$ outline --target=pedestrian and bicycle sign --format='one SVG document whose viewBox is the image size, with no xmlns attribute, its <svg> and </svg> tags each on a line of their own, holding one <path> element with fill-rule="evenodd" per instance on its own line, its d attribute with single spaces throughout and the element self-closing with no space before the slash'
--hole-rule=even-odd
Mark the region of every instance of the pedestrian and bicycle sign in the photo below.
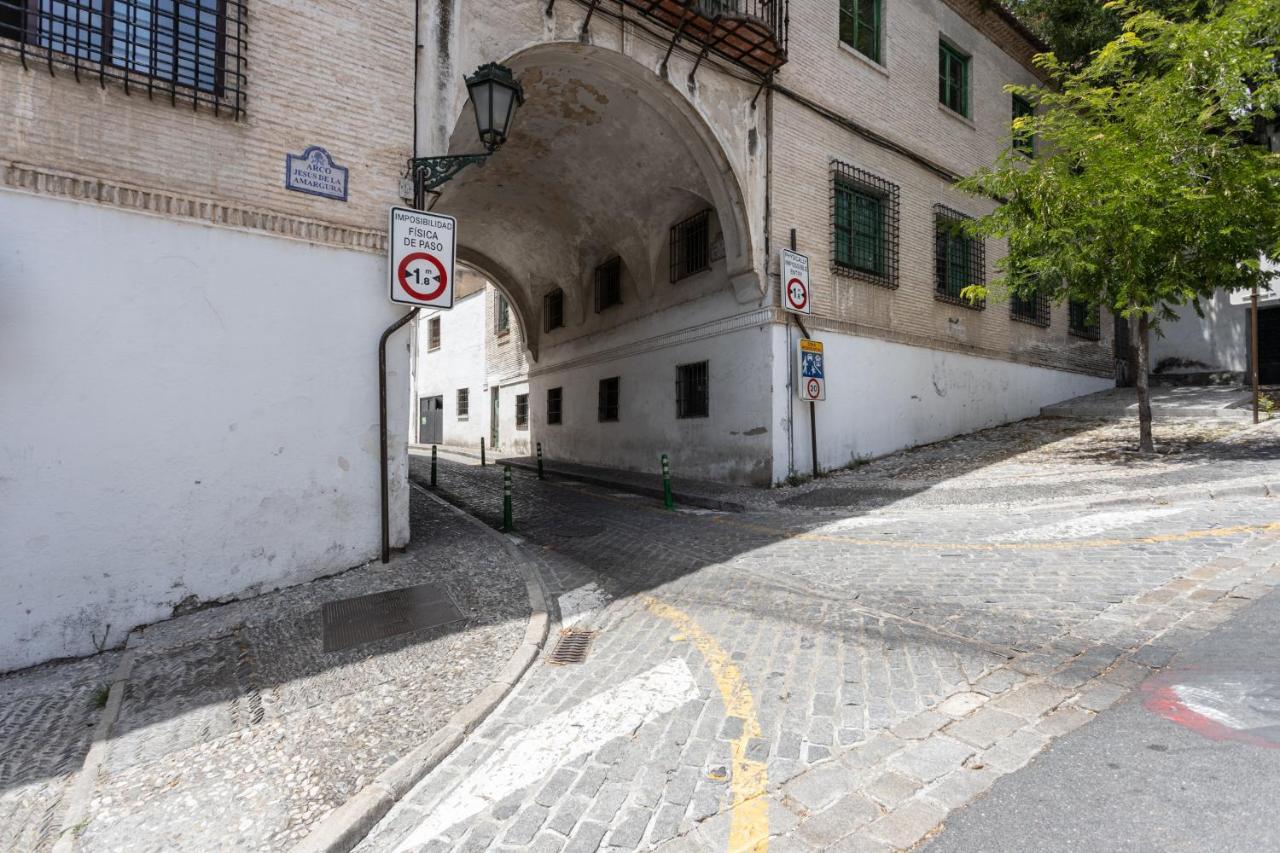
<svg viewBox="0 0 1280 853">
<path fill-rule="evenodd" d="M 799 343 L 799 363 L 800 373 L 798 389 L 800 399 L 809 402 L 825 400 L 825 376 L 824 353 L 822 342 L 810 339 L 801 339 Z"/>
<path fill-rule="evenodd" d="M 390 296 L 392 302 L 447 309 L 453 307 L 454 262 L 456 241 L 456 220 L 450 216 L 400 207 L 391 207 L 388 245 L 389 259 Z"/>
<path fill-rule="evenodd" d="M 812 304 L 809 281 L 809 261 L 806 255 L 785 248 L 781 252 L 781 264 L 782 303 L 785 310 L 807 315 L 812 313 Z"/>
</svg>

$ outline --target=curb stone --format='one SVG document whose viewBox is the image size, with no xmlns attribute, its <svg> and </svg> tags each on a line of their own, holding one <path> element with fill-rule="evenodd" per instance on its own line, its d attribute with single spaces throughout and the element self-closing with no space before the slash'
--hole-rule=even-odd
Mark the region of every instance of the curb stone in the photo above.
<svg viewBox="0 0 1280 853">
<path fill-rule="evenodd" d="M 411 486 L 498 541 L 525 576 L 531 611 L 524 639 L 492 683 L 478 693 L 451 717 L 444 727 L 424 743 L 413 749 L 326 817 L 292 849 L 294 853 L 348 853 L 413 786 L 450 755 L 510 692 L 523 674 L 539 655 L 548 635 L 549 621 L 546 595 L 536 567 L 503 535 L 412 481 Z"/>
</svg>

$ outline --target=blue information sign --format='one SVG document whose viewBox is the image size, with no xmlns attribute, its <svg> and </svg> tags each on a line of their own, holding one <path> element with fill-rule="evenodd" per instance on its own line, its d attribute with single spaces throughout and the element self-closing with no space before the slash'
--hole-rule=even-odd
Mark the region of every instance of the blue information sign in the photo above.
<svg viewBox="0 0 1280 853">
<path fill-rule="evenodd" d="M 324 148 L 317 146 L 309 146 L 300 155 L 286 154 L 285 185 L 287 189 L 342 201 L 347 201 L 348 189 L 348 168 L 337 165 L 330 154 Z"/>
</svg>

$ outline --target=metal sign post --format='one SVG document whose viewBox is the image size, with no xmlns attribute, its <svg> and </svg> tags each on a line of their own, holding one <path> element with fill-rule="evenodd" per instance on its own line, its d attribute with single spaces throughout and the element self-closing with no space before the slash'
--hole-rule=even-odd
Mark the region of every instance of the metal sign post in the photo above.
<svg viewBox="0 0 1280 853">
<path fill-rule="evenodd" d="M 825 384 L 822 343 L 812 340 L 800 316 L 812 314 L 812 302 L 809 279 L 809 262 L 807 256 L 796 252 L 796 228 L 790 230 L 790 248 L 780 251 L 780 280 L 782 287 L 781 302 L 784 309 L 794 315 L 804 339 L 799 342 L 801 375 L 798 391 L 800 398 L 809 402 L 811 450 L 813 477 L 817 477 L 820 471 L 818 457 L 816 429 L 816 410 L 815 401 L 825 399 Z M 816 371 L 816 375 L 806 375 L 806 368 Z M 809 355 L 806 359 L 806 346 L 810 347 Z"/>
<path fill-rule="evenodd" d="M 1253 424 L 1259 423 L 1259 353 L 1258 330 L 1258 290 L 1256 283 L 1252 290 L 1251 301 L 1251 369 L 1252 391 Z"/>
<path fill-rule="evenodd" d="M 1260 396 L 1259 385 L 1259 357 L 1258 320 L 1259 304 L 1280 303 L 1280 275 L 1274 274 L 1275 266 L 1264 257 L 1264 268 L 1273 272 L 1269 286 L 1264 290 L 1255 285 L 1250 292 L 1232 291 L 1229 295 L 1229 304 L 1241 306 L 1246 305 L 1250 306 L 1250 341 L 1249 368 L 1251 380 L 1253 404 L 1253 423 L 1259 423 L 1259 409 Z"/>
</svg>

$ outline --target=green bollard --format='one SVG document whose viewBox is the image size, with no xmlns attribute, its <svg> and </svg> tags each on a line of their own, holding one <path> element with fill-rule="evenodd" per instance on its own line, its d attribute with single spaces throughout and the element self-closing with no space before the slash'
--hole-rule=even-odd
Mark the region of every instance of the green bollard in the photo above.
<svg viewBox="0 0 1280 853">
<path fill-rule="evenodd" d="M 503 532 L 509 532 L 514 529 L 512 513 L 512 477 L 510 465 L 504 465 L 503 498 Z"/>
<path fill-rule="evenodd" d="M 437 446 L 433 444 L 431 450 L 431 471 L 430 482 L 432 487 L 437 486 Z"/>
<path fill-rule="evenodd" d="M 486 464 L 485 457 L 485 441 L 483 436 L 480 441 L 480 463 L 483 468 Z"/>
<path fill-rule="evenodd" d="M 669 460 L 667 454 L 662 454 L 661 458 L 664 496 L 664 505 L 666 509 L 674 509 L 674 504 L 671 486 Z"/>
<path fill-rule="evenodd" d="M 543 458 L 543 454 L 541 442 L 537 442 L 537 467 L 538 477 L 540 480 L 544 479 Z"/>
</svg>

